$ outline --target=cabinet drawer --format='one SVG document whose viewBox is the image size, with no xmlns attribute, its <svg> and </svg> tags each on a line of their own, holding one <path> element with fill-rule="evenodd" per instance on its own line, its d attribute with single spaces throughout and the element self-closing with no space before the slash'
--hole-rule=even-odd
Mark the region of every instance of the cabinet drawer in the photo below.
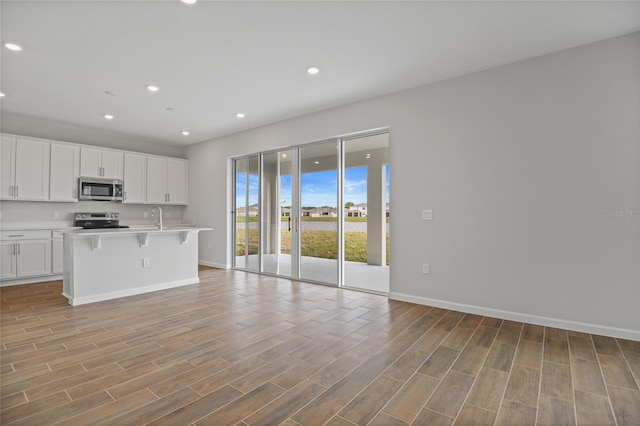
<svg viewBox="0 0 640 426">
<path fill-rule="evenodd" d="M 7 241 L 17 240 L 34 239 L 51 239 L 51 230 L 16 230 L 14 231 L 0 231 L 0 240 Z"/>
</svg>

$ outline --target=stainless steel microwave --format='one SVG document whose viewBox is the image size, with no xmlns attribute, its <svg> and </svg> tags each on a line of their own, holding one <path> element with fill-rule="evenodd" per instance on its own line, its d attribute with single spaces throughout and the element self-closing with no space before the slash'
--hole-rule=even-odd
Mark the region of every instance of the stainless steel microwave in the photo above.
<svg viewBox="0 0 640 426">
<path fill-rule="evenodd" d="M 79 177 L 79 200 L 113 201 L 123 201 L 123 181 L 118 179 L 91 178 L 89 177 Z"/>
</svg>

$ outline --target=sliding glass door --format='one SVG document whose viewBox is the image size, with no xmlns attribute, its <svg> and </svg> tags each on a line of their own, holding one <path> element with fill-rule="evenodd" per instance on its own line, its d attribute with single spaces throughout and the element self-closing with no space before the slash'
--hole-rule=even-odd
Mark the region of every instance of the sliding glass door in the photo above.
<svg viewBox="0 0 640 426">
<path fill-rule="evenodd" d="M 235 186 L 234 215 L 234 231 L 235 261 L 233 266 L 252 271 L 259 272 L 259 225 L 258 221 L 260 208 L 259 191 L 260 183 L 259 156 L 257 155 L 235 160 L 234 169 Z"/>
<path fill-rule="evenodd" d="M 301 279 L 321 282 L 334 285 L 338 285 L 338 261 L 341 251 L 339 241 L 339 216 L 341 212 L 339 205 L 339 147 L 338 140 L 300 147 L 299 151 L 300 177 L 300 222 L 299 229 L 300 253 L 299 262 Z"/>
<path fill-rule="evenodd" d="M 234 159 L 235 198 L 234 219 L 235 268 L 337 286 L 344 286 L 382 293 L 389 291 L 388 200 L 388 133 L 382 132 L 361 136 L 331 140 Z"/>
<path fill-rule="evenodd" d="M 294 232 L 292 220 L 293 202 L 292 173 L 293 158 L 292 149 L 262 154 L 262 213 L 260 222 L 262 231 L 262 272 L 284 276 L 292 278 L 292 232 Z"/>
</svg>

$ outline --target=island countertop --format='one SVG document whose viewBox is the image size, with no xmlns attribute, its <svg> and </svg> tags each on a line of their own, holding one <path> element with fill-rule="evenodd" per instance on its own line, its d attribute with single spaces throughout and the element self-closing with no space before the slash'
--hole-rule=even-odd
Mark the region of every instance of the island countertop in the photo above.
<svg viewBox="0 0 640 426">
<path fill-rule="evenodd" d="M 209 231 L 213 229 L 211 228 L 179 225 L 168 225 L 162 229 L 152 226 L 144 226 L 125 228 L 93 229 L 75 229 L 63 232 L 65 235 L 74 238 L 86 236 L 113 236 L 135 234 L 147 234 L 184 232 L 195 231 Z"/>
</svg>

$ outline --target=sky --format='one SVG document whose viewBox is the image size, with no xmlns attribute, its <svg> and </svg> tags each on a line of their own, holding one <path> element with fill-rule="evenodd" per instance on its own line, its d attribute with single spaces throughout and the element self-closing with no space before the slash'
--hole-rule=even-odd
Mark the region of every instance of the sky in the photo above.
<svg viewBox="0 0 640 426">
<path fill-rule="evenodd" d="M 336 207 L 337 195 L 337 172 L 335 170 L 301 174 L 301 191 L 302 195 L 301 206 L 319 207 L 324 206 Z M 344 190 L 344 203 L 351 201 L 355 204 L 366 203 L 367 195 L 367 186 L 366 182 L 367 168 L 363 167 L 345 169 Z M 281 176 L 281 206 L 291 206 L 291 175 Z M 241 206 L 245 205 L 246 185 L 246 176 L 240 172 L 236 177 L 236 205 Z M 258 193 L 259 187 L 257 175 L 249 175 L 249 205 L 256 204 L 258 200 Z M 386 202 L 389 202 L 389 165 L 387 165 L 386 182 Z"/>
</svg>

